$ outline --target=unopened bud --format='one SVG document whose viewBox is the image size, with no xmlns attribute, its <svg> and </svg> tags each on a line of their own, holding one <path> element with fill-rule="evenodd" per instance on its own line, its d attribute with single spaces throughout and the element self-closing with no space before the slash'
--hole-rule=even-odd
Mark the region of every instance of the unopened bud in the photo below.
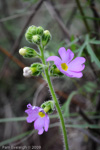
<svg viewBox="0 0 100 150">
<path fill-rule="evenodd" d="M 23 76 L 28 78 L 32 76 L 32 72 L 30 68 L 31 67 L 25 67 L 23 70 Z"/>
<path fill-rule="evenodd" d="M 37 27 L 32 25 L 33 26 L 30 26 L 27 30 L 25 34 L 25 37 L 28 42 L 32 42 L 32 36 L 36 35 L 37 30 L 36 32 Z"/>
<path fill-rule="evenodd" d="M 40 44 L 41 39 L 39 35 L 34 35 L 32 38 L 32 42 L 38 45 Z"/>
<path fill-rule="evenodd" d="M 23 56 L 27 55 L 26 54 L 26 51 L 28 51 L 24 48 L 22 48 L 19 50 L 19 54 Z"/>
<path fill-rule="evenodd" d="M 46 46 L 51 39 L 51 35 L 49 31 L 47 30 L 46 29 L 43 33 L 42 40 L 42 45 L 45 46 Z"/>
<path fill-rule="evenodd" d="M 44 29 L 40 26 L 38 27 L 37 27 L 36 31 L 37 29 L 37 34 L 41 36 L 43 35 L 43 33 Z"/>
<path fill-rule="evenodd" d="M 19 51 L 19 54 L 26 58 L 38 57 L 39 55 L 35 50 L 29 47 L 23 47 L 25 48 L 21 48 Z"/>
</svg>

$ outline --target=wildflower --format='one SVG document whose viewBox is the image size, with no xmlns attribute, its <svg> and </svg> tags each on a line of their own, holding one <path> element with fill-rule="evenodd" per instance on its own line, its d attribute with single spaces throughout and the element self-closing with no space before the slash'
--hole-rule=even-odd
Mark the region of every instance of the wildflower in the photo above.
<svg viewBox="0 0 100 150">
<path fill-rule="evenodd" d="M 32 123 L 34 120 L 34 126 L 35 130 L 38 130 L 38 134 L 41 135 L 44 131 L 44 129 L 47 133 L 49 125 L 50 120 L 49 122 L 49 117 L 48 116 L 42 108 L 35 106 L 30 105 L 32 104 L 28 104 L 27 107 L 28 109 L 24 111 L 28 114 L 27 121 L 28 123 Z"/>
<path fill-rule="evenodd" d="M 54 63 L 60 71 L 61 72 L 67 76 L 73 78 L 73 77 L 77 78 L 81 78 L 83 75 L 81 71 L 85 68 L 85 65 L 83 63 L 86 61 L 84 57 L 76 57 L 73 61 L 72 59 L 74 58 L 74 54 L 69 48 L 66 52 L 66 49 L 63 47 L 61 47 L 58 52 L 61 58 L 61 59 L 57 56 L 52 56 L 48 57 L 46 61 L 54 61 Z"/>
</svg>

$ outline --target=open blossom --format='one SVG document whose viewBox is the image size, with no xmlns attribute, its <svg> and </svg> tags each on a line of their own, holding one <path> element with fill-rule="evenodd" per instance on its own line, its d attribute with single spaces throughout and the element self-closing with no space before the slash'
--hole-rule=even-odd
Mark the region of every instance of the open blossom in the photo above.
<svg viewBox="0 0 100 150">
<path fill-rule="evenodd" d="M 38 134 L 41 135 L 44 131 L 44 129 L 47 133 L 49 125 L 50 122 L 49 117 L 44 111 L 42 108 L 35 106 L 30 105 L 32 104 L 28 104 L 27 107 L 28 109 L 24 111 L 28 114 L 27 121 L 28 123 L 32 123 L 34 120 L 34 126 L 35 130 L 38 130 Z"/>
<path fill-rule="evenodd" d="M 77 78 L 81 78 L 83 75 L 81 71 L 85 68 L 85 65 L 83 63 L 86 61 L 84 57 L 76 57 L 73 61 L 72 59 L 74 58 L 74 54 L 69 48 L 66 52 L 66 49 L 63 47 L 61 47 L 58 52 L 61 58 L 60 58 L 57 56 L 52 56 L 48 57 L 46 61 L 54 61 L 54 63 L 60 71 L 61 72 L 67 76 L 73 78 L 73 77 Z"/>
</svg>

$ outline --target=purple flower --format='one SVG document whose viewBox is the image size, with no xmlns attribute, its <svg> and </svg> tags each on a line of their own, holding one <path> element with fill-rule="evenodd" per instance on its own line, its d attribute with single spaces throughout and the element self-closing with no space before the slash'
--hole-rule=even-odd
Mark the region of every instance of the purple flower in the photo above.
<svg viewBox="0 0 100 150">
<path fill-rule="evenodd" d="M 44 111 L 42 108 L 35 106 L 30 105 L 32 104 L 28 104 L 27 107 L 28 109 L 24 111 L 28 114 L 27 121 L 28 123 L 32 123 L 34 120 L 34 126 L 35 130 L 38 130 L 38 134 L 41 135 L 44 131 L 44 129 L 47 133 L 50 121 L 48 116 Z"/>
<path fill-rule="evenodd" d="M 72 78 L 73 77 L 77 78 L 81 78 L 83 75 L 81 71 L 85 68 L 85 65 L 83 63 L 86 61 L 84 57 L 76 57 L 73 61 L 72 59 L 74 58 L 74 54 L 69 48 L 66 52 L 66 49 L 63 47 L 61 47 L 58 52 L 61 58 L 61 59 L 57 56 L 52 56 L 48 57 L 46 61 L 54 61 L 54 63 L 60 71 L 61 72 L 67 76 Z"/>
</svg>

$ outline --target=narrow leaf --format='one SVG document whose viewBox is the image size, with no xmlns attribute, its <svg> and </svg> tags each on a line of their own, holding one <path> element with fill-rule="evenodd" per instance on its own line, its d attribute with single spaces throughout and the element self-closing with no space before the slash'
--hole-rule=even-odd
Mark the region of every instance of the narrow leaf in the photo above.
<svg viewBox="0 0 100 150">
<path fill-rule="evenodd" d="M 11 122 L 22 121 L 26 120 L 26 117 L 16 117 L 12 118 L 6 118 L 0 119 L 0 123 L 9 122 Z"/>
<path fill-rule="evenodd" d="M 90 43 L 93 44 L 100 44 L 100 40 L 90 40 Z"/>
<path fill-rule="evenodd" d="M 86 43 L 85 43 L 79 48 L 79 52 L 77 56 L 80 57 L 81 56 L 84 49 L 86 45 Z"/>
<path fill-rule="evenodd" d="M 99 60 L 93 51 L 90 45 L 88 43 L 87 46 L 87 50 L 89 54 L 91 57 L 91 61 L 96 63 L 96 64 L 100 69 L 100 61 Z"/>
</svg>

